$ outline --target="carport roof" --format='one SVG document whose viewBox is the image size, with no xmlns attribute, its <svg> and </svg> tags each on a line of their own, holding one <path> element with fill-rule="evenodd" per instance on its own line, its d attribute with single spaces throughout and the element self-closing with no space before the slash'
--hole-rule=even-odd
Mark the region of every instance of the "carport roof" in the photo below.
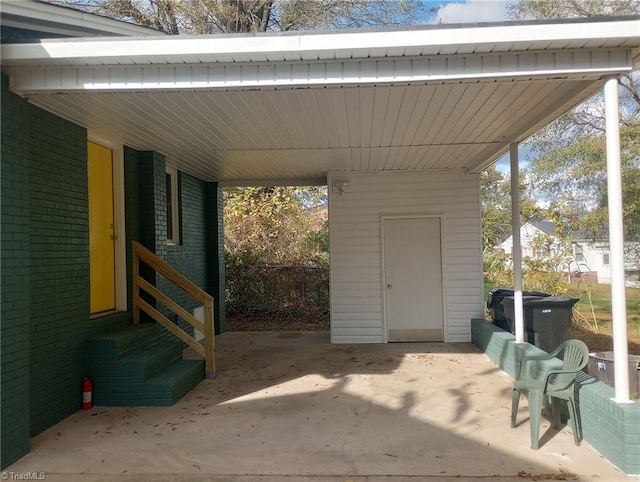
<svg viewBox="0 0 640 482">
<path fill-rule="evenodd" d="M 169 164 L 205 180 L 218 180 L 225 184 L 324 183 L 328 171 L 380 171 L 465 170 L 477 173 L 506 151 L 510 143 L 521 141 L 601 88 L 603 76 L 630 73 L 640 40 L 640 20 L 636 17 L 572 21 L 424 26 L 397 29 L 192 37 L 108 38 L 56 40 L 2 46 L 2 69 L 10 75 L 11 89 L 41 107 L 87 127 L 90 135 L 142 149 L 164 152 Z"/>
</svg>

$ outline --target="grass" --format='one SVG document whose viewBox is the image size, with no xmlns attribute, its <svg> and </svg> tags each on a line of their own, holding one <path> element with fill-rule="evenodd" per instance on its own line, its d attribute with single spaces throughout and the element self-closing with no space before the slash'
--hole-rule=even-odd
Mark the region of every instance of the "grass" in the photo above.
<svg viewBox="0 0 640 482">
<path fill-rule="evenodd" d="M 611 351 L 613 347 L 612 337 L 613 331 L 611 307 L 611 285 L 598 284 L 589 286 L 591 297 L 590 301 L 584 286 L 571 284 L 566 296 L 581 298 L 574 308 L 574 322 L 570 328 L 570 335 L 582 339 L 592 351 Z M 640 288 L 626 288 L 627 321 L 628 343 L 630 354 L 640 354 Z"/>
</svg>

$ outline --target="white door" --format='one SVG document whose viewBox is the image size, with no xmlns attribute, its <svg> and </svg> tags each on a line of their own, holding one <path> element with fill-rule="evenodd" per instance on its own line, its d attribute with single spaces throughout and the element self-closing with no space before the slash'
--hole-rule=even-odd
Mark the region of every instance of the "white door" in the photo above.
<svg viewBox="0 0 640 482">
<path fill-rule="evenodd" d="M 440 217 L 419 218 L 383 219 L 384 250 L 384 287 L 388 341 L 443 341 L 443 296 L 442 273 L 441 236 Z"/>
</svg>

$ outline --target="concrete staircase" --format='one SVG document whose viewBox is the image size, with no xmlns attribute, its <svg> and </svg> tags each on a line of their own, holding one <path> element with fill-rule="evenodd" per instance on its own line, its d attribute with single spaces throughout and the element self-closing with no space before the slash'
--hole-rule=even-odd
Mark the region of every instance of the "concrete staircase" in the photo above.
<svg viewBox="0 0 640 482">
<path fill-rule="evenodd" d="M 199 383 L 204 377 L 204 360 L 183 360 L 183 345 L 180 341 L 167 340 L 161 336 L 161 329 L 155 322 L 124 328 L 91 337 L 85 343 L 85 359 L 86 373 L 93 379 L 93 401 L 96 406 L 170 406 L 174 404 Z"/>
</svg>

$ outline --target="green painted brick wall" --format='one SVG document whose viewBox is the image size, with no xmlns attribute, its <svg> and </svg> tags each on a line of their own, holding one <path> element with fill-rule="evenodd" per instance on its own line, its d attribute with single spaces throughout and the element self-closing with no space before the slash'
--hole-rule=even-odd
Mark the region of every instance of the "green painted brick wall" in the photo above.
<svg viewBox="0 0 640 482">
<path fill-rule="evenodd" d="M 205 182 L 184 173 L 178 173 L 178 188 L 180 216 L 180 245 L 167 245 L 166 259 L 172 266 L 200 287 L 206 291 L 207 269 L 206 206 Z M 166 292 L 184 308 L 190 312 L 199 304 L 181 290 L 175 287 L 164 279 L 160 281 L 160 288 Z M 166 246 L 166 230 L 162 232 L 164 236 Z M 166 215 L 162 220 L 166 226 Z"/>
<path fill-rule="evenodd" d="M 30 290 L 31 300 L 30 323 L 30 404 L 31 436 L 36 434 L 79 409 L 81 400 L 81 382 L 83 375 L 83 344 L 91 327 L 89 319 L 89 270 L 86 130 L 29 104 L 28 144 L 29 148 L 30 248 Z"/>
<path fill-rule="evenodd" d="M 20 98 L 9 92 L 7 78 L 2 73 L 1 84 L 1 150 L 2 160 L 0 164 L 1 196 L 0 227 L 1 265 L 0 280 L 2 297 L 0 307 L 0 349 L 2 354 L 0 368 L 0 392 L 2 396 L 0 406 L 0 464 L 2 469 L 24 455 L 29 451 L 29 428 L 30 424 L 29 403 L 29 352 L 30 282 L 29 239 L 29 174 L 25 135 L 27 131 L 28 121 L 27 104 Z"/>
<path fill-rule="evenodd" d="M 214 298 L 214 318 L 216 335 L 226 331 L 225 285 L 224 228 L 223 191 L 217 183 L 212 182 L 206 184 L 206 197 L 207 213 L 206 230 L 208 250 L 207 261 L 208 265 L 207 272 L 208 276 L 207 283 L 207 290 Z"/>
<path fill-rule="evenodd" d="M 2 81 L 2 264 L 2 418 L 2 467 L 26 453 L 29 438 L 78 410 L 80 403 L 80 384 L 83 373 L 83 343 L 89 330 L 88 226 L 86 163 L 86 130 L 36 107 L 10 93 L 4 75 Z"/>
<path fill-rule="evenodd" d="M 225 271 L 219 269 L 219 247 L 223 242 L 218 242 L 219 226 L 221 214 L 218 210 L 218 192 L 217 183 L 207 183 L 185 173 L 178 173 L 180 217 L 180 245 L 167 245 L 166 259 L 175 268 L 214 297 L 214 316 L 217 334 L 224 330 L 224 298 L 220 296 L 225 282 L 218 277 Z M 158 286 L 177 300 L 182 307 L 191 312 L 198 304 L 183 292 L 161 279 Z M 215 192 L 214 202 L 212 202 L 211 190 Z M 186 325 L 181 324 L 184 329 L 191 330 Z M 215 236 L 210 235 L 213 226 Z M 166 217 L 161 221 L 166 224 Z M 161 235 L 166 236 L 166 230 Z"/>
<path fill-rule="evenodd" d="M 166 168 L 165 159 L 162 154 L 151 151 L 138 152 L 138 180 L 140 219 L 140 242 L 162 259 L 166 259 L 167 242 L 166 215 L 166 191 L 165 184 Z"/>
<path fill-rule="evenodd" d="M 224 300 L 218 301 L 224 292 L 224 280 L 219 277 L 225 272 L 219 268 L 223 261 L 223 240 L 222 221 L 222 192 L 215 183 L 208 183 L 184 173 L 178 172 L 178 190 L 180 214 L 180 245 L 167 245 L 166 178 L 166 163 L 163 155 L 150 151 L 140 152 L 130 148 L 125 148 L 126 207 L 128 238 L 138 240 L 199 286 L 214 296 L 216 311 L 216 332 L 224 332 Z M 160 276 L 155 276 L 147 270 L 140 270 L 143 275 L 190 312 L 199 304 Z M 179 321 L 180 327 L 191 333 L 191 328 L 185 322 Z M 161 305 L 160 311 L 169 314 Z M 165 333 L 164 337 L 173 337 Z"/>
</svg>

